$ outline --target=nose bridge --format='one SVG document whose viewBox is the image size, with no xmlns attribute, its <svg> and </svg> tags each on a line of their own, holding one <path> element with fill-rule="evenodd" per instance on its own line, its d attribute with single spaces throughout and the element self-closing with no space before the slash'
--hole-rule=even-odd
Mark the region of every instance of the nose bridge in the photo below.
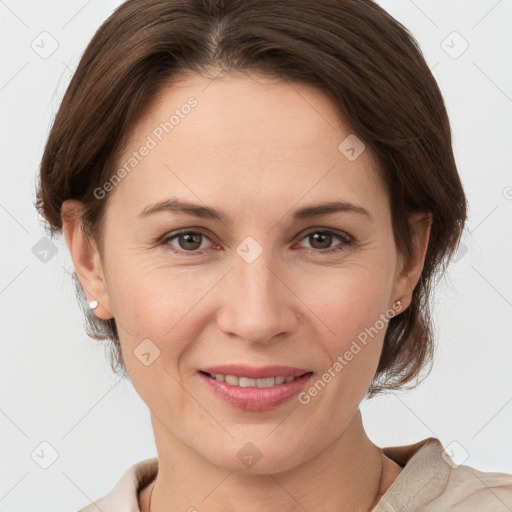
<svg viewBox="0 0 512 512">
<path fill-rule="evenodd" d="M 221 329 L 251 342 L 264 342 L 269 341 L 279 334 L 287 332 L 293 329 L 296 318 L 293 308 L 291 293 L 283 283 L 284 279 L 279 277 L 279 266 L 270 251 L 262 251 L 254 258 L 254 247 L 249 246 L 249 251 L 234 257 L 234 267 L 230 277 L 224 303 L 224 310 L 221 316 Z M 244 247 L 243 242 L 236 252 L 243 251 Z M 253 250 L 251 258 L 245 256 Z"/>
<path fill-rule="evenodd" d="M 278 281 L 275 270 L 273 271 L 271 265 L 273 264 L 266 258 L 260 257 L 258 261 L 250 263 L 243 261 L 237 263 L 237 273 L 241 285 L 239 290 L 248 304 L 251 303 L 254 307 L 259 308 L 265 305 L 269 309 L 279 303 L 278 296 L 280 294 L 278 290 Z"/>
</svg>

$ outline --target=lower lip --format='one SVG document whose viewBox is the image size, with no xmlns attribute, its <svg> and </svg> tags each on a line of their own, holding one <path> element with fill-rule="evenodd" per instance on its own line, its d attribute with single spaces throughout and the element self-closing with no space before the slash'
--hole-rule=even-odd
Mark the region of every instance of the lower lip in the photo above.
<svg viewBox="0 0 512 512">
<path fill-rule="evenodd" d="M 233 386 L 225 382 L 221 382 L 200 372 L 200 377 L 205 383 L 217 396 L 235 407 L 246 410 L 257 411 L 269 410 L 275 408 L 288 400 L 301 391 L 312 376 L 311 372 L 295 379 L 291 382 L 263 388 Z"/>
</svg>

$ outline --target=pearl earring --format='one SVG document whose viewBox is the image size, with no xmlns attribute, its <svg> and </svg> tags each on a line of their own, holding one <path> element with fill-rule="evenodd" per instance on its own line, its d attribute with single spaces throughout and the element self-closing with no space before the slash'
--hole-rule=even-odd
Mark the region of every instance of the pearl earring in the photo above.
<svg viewBox="0 0 512 512">
<path fill-rule="evenodd" d="M 394 309 L 400 310 L 402 307 L 401 301 L 399 300 L 397 300 L 393 305 Z"/>
<path fill-rule="evenodd" d="M 89 302 L 89 305 L 90 309 L 94 310 L 95 309 L 98 307 L 99 303 L 97 300 L 92 300 L 94 301 Z"/>
</svg>

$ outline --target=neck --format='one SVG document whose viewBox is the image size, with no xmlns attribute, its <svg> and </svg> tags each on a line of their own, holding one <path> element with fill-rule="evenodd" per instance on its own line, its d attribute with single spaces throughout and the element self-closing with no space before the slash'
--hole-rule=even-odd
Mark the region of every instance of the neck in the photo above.
<svg viewBox="0 0 512 512">
<path fill-rule="evenodd" d="M 267 472 L 256 474 L 239 473 L 222 468 L 206 460 L 185 446 L 165 429 L 160 430 L 153 417 L 159 464 L 158 477 L 140 494 L 141 512 L 160 512 L 166 510 L 199 510 L 205 506 L 212 512 L 223 511 L 261 512 L 278 510 L 285 512 L 321 509 L 326 512 L 369 511 L 374 507 L 402 469 L 384 456 L 379 448 L 371 442 L 364 430 L 360 413 L 358 409 L 341 436 L 325 450 L 299 465 L 285 471 Z M 167 435 L 158 435 L 165 431 Z"/>
</svg>

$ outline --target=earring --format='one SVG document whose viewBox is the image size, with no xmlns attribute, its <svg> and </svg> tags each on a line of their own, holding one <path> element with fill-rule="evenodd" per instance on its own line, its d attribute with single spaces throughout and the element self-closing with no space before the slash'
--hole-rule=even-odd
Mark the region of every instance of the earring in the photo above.
<svg viewBox="0 0 512 512">
<path fill-rule="evenodd" d="M 99 303 L 97 300 L 92 300 L 94 301 L 89 302 L 89 305 L 90 309 L 94 310 L 95 309 L 98 307 Z"/>
<path fill-rule="evenodd" d="M 400 300 L 398 300 L 393 304 L 393 308 L 399 310 L 402 308 L 402 305 Z"/>
</svg>

